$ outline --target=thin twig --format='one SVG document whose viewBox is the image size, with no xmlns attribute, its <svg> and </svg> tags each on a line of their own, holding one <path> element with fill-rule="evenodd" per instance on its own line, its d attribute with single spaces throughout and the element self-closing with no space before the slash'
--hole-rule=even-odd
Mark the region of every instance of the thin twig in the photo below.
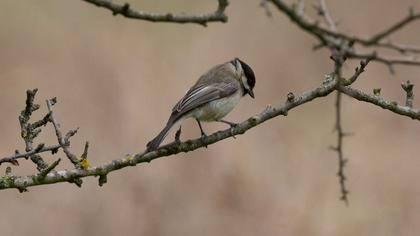
<svg viewBox="0 0 420 236">
<path fill-rule="evenodd" d="M 367 45 L 373 45 L 379 42 L 383 39 L 401 29 L 408 24 L 416 20 L 420 19 L 420 13 L 414 13 L 412 9 L 409 9 L 409 14 L 405 17 L 391 26 L 380 32 L 379 32 L 371 37 L 370 39 L 365 41 L 366 46 Z"/>
<path fill-rule="evenodd" d="M 163 14 L 155 13 L 150 13 L 134 9 L 129 3 L 121 4 L 114 3 L 110 0 L 82 0 L 84 1 L 109 10 L 111 11 L 113 15 L 122 15 L 128 18 L 148 21 L 153 22 L 160 22 L 183 23 L 194 23 L 199 24 L 205 26 L 211 22 L 227 22 L 228 18 L 225 14 L 225 10 L 229 4 L 227 0 L 218 0 L 218 7 L 214 12 L 206 14 L 187 15 L 183 14 L 177 14 L 167 13 Z"/>
<path fill-rule="evenodd" d="M 383 64 L 387 66 L 392 74 L 394 74 L 394 65 L 399 65 L 416 66 L 420 66 L 420 61 L 414 60 L 413 58 L 401 57 L 384 57 L 379 55 L 375 52 L 371 53 L 362 53 L 350 52 L 347 54 L 349 58 L 356 59 L 366 59 L 370 58 L 370 60 L 378 62 Z"/>
<path fill-rule="evenodd" d="M 343 140 L 346 135 L 344 132 L 342 127 L 341 108 L 342 103 L 341 102 L 341 92 L 337 90 L 336 97 L 335 107 L 336 109 L 336 119 L 335 130 L 337 133 L 337 145 L 334 147 L 332 147 L 332 150 L 336 151 L 338 155 L 338 170 L 337 175 L 339 179 L 341 196 L 340 199 L 343 200 L 348 206 L 348 194 L 349 192 L 345 184 L 346 178 L 344 171 L 344 168 L 347 163 L 348 160 L 344 158 L 343 149 Z"/>
<path fill-rule="evenodd" d="M 417 109 L 411 108 L 407 106 L 404 106 L 398 105 L 398 103 L 394 101 L 390 101 L 386 100 L 378 95 L 379 94 L 373 95 L 371 95 L 364 92 L 360 90 L 346 86 L 341 86 L 337 89 L 345 94 L 358 100 L 370 103 L 397 114 L 408 117 L 412 118 L 412 119 L 420 121 L 420 111 Z"/>
<path fill-rule="evenodd" d="M 420 62 L 413 58 L 399 57 L 401 58 L 393 58 L 381 55 L 375 50 L 369 53 L 360 53 L 353 47 L 356 44 L 366 47 L 386 48 L 396 50 L 402 54 L 411 53 L 420 53 L 420 48 L 413 46 L 403 46 L 397 43 L 383 42 L 382 41 L 394 33 L 415 21 L 420 19 L 420 12 L 415 13 L 410 11 L 409 15 L 405 17 L 396 23 L 366 39 L 346 33 L 339 32 L 334 28 L 327 28 L 323 27 L 316 21 L 312 20 L 303 14 L 297 12 L 294 8 L 290 6 L 282 0 L 270 0 L 277 8 L 279 10 L 284 13 L 298 26 L 305 31 L 316 37 L 321 42 L 313 48 L 318 49 L 326 46 L 330 48 L 333 47 L 345 49 L 344 50 L 348 59 L 355 59 L 359 60 L 374 56 L 371 60 L 385 64 L 393 73 L 393 65 L 420 66 Z M 335 22 L 330 19 L 330 16 L 324 16 L 329 25 Z M 326 3 L 321 0 L 321 10 L 323 13 L 322 6 Z"/>
<path fill-rule="evenodd" d="M 35 154 L 39 154 L 44 152 L 48 152 L 51 151 L 52 153 L 56 153 L 61 146 L 62 145 L 56 144 L 58 145 L 46 146 L 41 147 L 43 148 L 37 149 L 39 148 L 33 149 L 31 151 L 23 153 L 17 153 L 14 155 L 6 157 L 0 159 L 0 165 L 7 162 L 11 163 L 15 160 L 21 159 L 24 158 L 26 159 L 31 156 Z"/>
<path fill-rule="evenodd" d="M 336 30 L 337 32 L 336 24 L 332 18 L 328 10 L 327 6 L 325 2 L 325 0 L 319 0 L 320 5 L 318 10 L 320 15 L 322 15 L 330 29 L 331 30 L 335 32 Z"/>
<path fill-rule="evenodd" d="M 354 83 L 358 78 L 365 70 L 366 67 L 372 59 L 373 58 L 366 58 L 366 59 L 361 61 L 360 63 L 360 67 L 356 67 L 355 69 L 355 73 L 347 80 L 343 82 L 343 85 L 347 85 L 346 86 Z"/>
<path fill-rule="evenodd" d="M 71 130 L 67 133 L 65 137 L 63 137 L 59 124 L 55 118 L 55 116 L 53 112 L 52 107 L 56 102 L 56 98 L 54 98 L 46 101 L 47 106 L 50 116 L 50 120 L 54 127 L 57 139 L 59 144 L 62 148 L 67 157 L 75 167 L 79 167 L 79 161 L 77 157 L 70 151 L 68 147 L 69 145 L 69 138 L 75 134 L 76 134 L 77 130 L 78 129 L 72 130 Z"/>
<path fill-rule="evenodd" d="M 348 206 L 348 190 L 345 184 L 346 178 L 344 170 L 345 165 L 347 161 L 344 157 L 343 150 L 343 140 L 345 136 L 342 125 L 342 116 L 341 109 L 342 103 L 341 96 L 341 92 L 337 91 L 336 95 L 335 112 L 336 117 L 335 130 L 337 133 L 337 145 L 331 149 L 337 152 L 338 158 L 338 170 L 337 174 L 339 181 L 341 195 L 340 199 L 344 201 Z M 340 82 L 337 84 L 347 83 L 352 84 L 363 71 L 367 63 L 361 62 L 361 69 L 356 69 L 354 75 L 348 80 L 342 79 L 342 75 L 341 71 L 343 64 L 346 59 L 346 53 L 342 47 L 338 48 L 333 45 L 328 45 L 330 50 L 332 53 L 331 59 L 333 59 L 335 63 L 334 66 L 334 73 L 337 78 Z M 318 9 L 319 13 L 324 19 L 329 27 L 333 31 L 337 31 L 336 25 L 330 14 L 326 4 L 324 0 L 319 0 L 319 7 Z"/>
</svg>

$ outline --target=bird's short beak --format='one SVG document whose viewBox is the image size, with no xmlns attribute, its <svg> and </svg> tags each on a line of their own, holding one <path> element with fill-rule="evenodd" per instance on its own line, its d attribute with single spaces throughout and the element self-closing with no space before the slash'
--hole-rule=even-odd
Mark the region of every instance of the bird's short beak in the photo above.
<svg viewBox="0 0 420 236">
<path fill-rule="evenodd" d="M 255 98 L 254 94 L 252 90 L 249 90 L 248 93 L 252 98 Z"/>
</svg>

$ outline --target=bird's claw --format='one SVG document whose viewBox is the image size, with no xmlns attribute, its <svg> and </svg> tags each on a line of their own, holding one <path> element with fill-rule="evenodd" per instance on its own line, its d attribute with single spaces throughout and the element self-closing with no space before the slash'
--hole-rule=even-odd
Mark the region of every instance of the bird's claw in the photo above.
<svg viewBox="0 0 420 236">
<path fill-rule="evenodd" d="M 230 124 L 230 134 L 235 140 L 236 138 L 236 137 L 234 133 L 234 129 L 239 125 L 235 123 L 231 123 L 233 124 Z"/>
<path fill-rule="evenodd" d="M 204 144 L 204 147 L 207 148 L 207 144 L 205 144 L 205 140 L 208 136 L 203 132 L 201 134 L 201 140 Z"/>
<path fill-rule="evenodd" d="M 181 131 L 181 126 L 177 131 L 175 135 L 175 143 L 179 144 L 180 143 L 181 143 L 180 139 Z"/>
</svg>

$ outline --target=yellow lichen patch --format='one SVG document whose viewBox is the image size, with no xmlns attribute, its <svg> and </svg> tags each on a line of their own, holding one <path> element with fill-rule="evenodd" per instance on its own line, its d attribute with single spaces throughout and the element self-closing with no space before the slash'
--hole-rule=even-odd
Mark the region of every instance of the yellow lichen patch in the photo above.
<svg viewBox="0 0 420 236">
<path fill-rule="evenodd" d="M 125 159 L 122 161 L 126 163 L 128 162 L 130 162 L 134 159 L 133 158 L 131 155 L 127 155 Z"/>
<path fill-rule="evenodd" d="M 81 166 L 83 170 L 87 170 L 89 167 L 89 161 L 86 159 L 81 159 L 80 163 L 80 167 Z"/>
</svg>

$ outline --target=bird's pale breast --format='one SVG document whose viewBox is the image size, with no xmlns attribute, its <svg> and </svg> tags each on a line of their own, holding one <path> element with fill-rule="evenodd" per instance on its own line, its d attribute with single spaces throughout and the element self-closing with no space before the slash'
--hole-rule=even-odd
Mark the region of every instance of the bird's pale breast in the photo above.
<svg viewBox="0 0 420 236">
<path fill-rule="evenodd" d="M 241 97 L 241 93 L 239 91 L 230 96 L 213 101 L 212 101 L 202 107 L 199 108 L 194 111 L 191 115 L 195 118 L 201 121 L 214 121 L 222 119 L 225 116 L 238 104 Z"/>
</svg>

